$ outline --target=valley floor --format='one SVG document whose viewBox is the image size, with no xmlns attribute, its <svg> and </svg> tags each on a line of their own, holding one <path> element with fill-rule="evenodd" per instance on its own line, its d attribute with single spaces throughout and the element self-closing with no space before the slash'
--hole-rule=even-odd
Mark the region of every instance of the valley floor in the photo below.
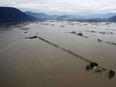
<svg viewBox="0 0 116 87">
<path fill-rule="evenodd" d="M 107 23 L 103 22 L 99 23 L 76 22 L 60 21 L 47 21 L 43 22 L 40 22 L 30 23 L 26 25 L 20 24 L 22 25 L 12 26 L 9 28 L 0 28 L 0 87 L 87 87 L 85 86 L 92 87 L 116 87 L 116 77 L 115 75 L 112 79 L 108 78 L 108 73 L 110 69 L 116 71 L 116 24 L 114 23 Z M 91 62 L 88 61 L 93 61 L 98 63 L 100 67 L 102 67 L 106 69 L 107 70 L 101 73 L 98 73 L 93 70 L 88 71 L 84 68 Z M 79 56 L 73 56 L 74 53 Z"/>
</svg>

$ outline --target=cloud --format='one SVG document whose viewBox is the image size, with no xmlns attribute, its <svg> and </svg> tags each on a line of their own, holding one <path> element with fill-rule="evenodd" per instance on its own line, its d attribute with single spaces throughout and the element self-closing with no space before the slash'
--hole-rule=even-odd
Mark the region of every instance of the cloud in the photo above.
<svg viewBox="0 0 116 87">
<path fill-rule="evenodd" d="M 56 12 L 63 13 L 68 13 L 83 14 L 97 13 L 101 13 L 116 12 L 116 0 L 4 0 L 0 1 L 0 6 L 6 6 L 15 7 L 20 9 L 24 11 L 31 10 L 29 11 L 39 12 L 54 13 L 58 13 Z"/>
</svg>

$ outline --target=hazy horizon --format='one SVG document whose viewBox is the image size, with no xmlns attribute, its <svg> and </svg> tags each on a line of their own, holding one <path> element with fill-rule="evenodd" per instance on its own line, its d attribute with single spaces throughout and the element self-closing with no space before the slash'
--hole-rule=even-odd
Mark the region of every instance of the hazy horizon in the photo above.
<svg viewBox="0 0 116 87">
<path fill-rule="evenodd" d="M 68 14 L 81 15 L 98 14 L 111 13 L 115 13 L 116 11 L 116 4 L 115 6 L 116 1 L 114 0 L 85 0 L 87 1 L 83 0 L 57 0 L 58 1 L 52 0 L 30 0 L 26 1 L 20 0 L 7 0 L 3 1 L 4 0 L 0 1 L 0 6 L 5 7 L 14 7 L 19 9 L 23 11 L 29 11 L 42 13 L 53 14 Z"/>
</svg>

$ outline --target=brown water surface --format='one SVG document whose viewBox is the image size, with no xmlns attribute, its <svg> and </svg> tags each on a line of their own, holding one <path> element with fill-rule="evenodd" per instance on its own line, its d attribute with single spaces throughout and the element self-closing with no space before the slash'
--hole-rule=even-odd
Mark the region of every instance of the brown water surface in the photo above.
<svg viewBox="0 0 116 87">
<path fill-rule="evenodd" d="M 15 27 L 10 30 L 0 30 L 0 87 L 87 87 L 116 87 L 116 76 L 115 76 L 111 79 L 108 78 L 108 71 L 111 69 L 115 71 L 116 71 L 116 46 L 102 42 L 98 42 L 97 39 L 99 38 L 105 41 L 116 42 L 116 37 L 115 39 L 116 34 L 115 27 L 116 29 L 115 23 L 111 23 L 109 26 L 104 23 L 98 23 L 98 26 L 94 24 L 87 23 L 71 22 L 63 21 L 65 22 L 53 22 L 45 21 L 47 22 L 35 23 L 31 23 L 27 25 L 20 27 Z M 30 37 L 36 35 L 43 38 L 44 38 L 49 41 L 61 47 L 71 51 L 89 60 L 97 62 L 100 66 L 106 69 L 107 71 L 101 73 L 96 73 L 95 74 L 93 70 L 87 71 L 85 69 L 86 65 L 90 63 L 84 60 L 74 56 L 48 43 L 37 38 L 33 39 L 25 39 L 25 37 Z M 76 35 L 70 34 L 71 31 L 81 32 L 86 36 L 88 36 L 88 38 L 84 38 L 80 36 Z M 111 35 L 107 34 L 103 35 L 99 33 L 101 31 L 109 32 L 113 31 L 113 35 Z M 99 32 L 97 33 L 91 33 L 90 31 L 93 30 Z M 20 28 L 29 28 L 29 30 L 23 30 Z M 27 33 L 23 32 L 27 31 Z M 51 25 L 54 24 L 54 26 Z"/>
</svg>

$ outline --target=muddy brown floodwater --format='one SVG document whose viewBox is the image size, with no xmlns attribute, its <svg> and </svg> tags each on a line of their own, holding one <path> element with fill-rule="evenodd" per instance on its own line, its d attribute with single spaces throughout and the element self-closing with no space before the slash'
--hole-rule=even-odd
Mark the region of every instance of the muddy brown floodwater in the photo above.
<svg viewBox="0 0 116 87">
<path fill-rule="evenodd" d="M 102 41 L 111 42 L 116 42 L 116 24 L 112 23 L 108 25 L 105 24 L 107 23 L 102 22 L 97 25 L 93 23 L 89 23 L 69 22 L 65 21 L 61 22 L 53 21 L 44 21 L 46 22 L 36 23 L 31 23 L 28 25 L 20 25 L 20 27 L 10 27 L 12 28 L 7 30 L 4 28 L 0 28 L 0 87 L 116 87 L 116 76 L 110 79 L 108 77 L 108 73 L 110 69 L 114 71 L 116 71 L 116 46 L 114 45 L 109 44 L 101 42 L 97 42 L 98 38 L 104 40 Z M 89 64 L 89 62 L 71 54 L 70 52 L 73 52 L 78 55 L 87 59 L 98 63 L 100 67 L 102 67 L 106 69 L 107 70 L 101 73 L 95 73 L 95 71 L 94 70 L 86 71 L 85 67 Z M 74 31 L 75 31 L 78 33 L 83 33 L 83 35 L 88 37 L 89 38 L 84 38 L 80 36 L 68 33 Z M 31 37 L 35 36 L 35 35 L 42 38 L 45 38 L 46 42 L 38 38 L 29 39 L 25 39 L 25 37 Z M 113 34 L 112 35 L 108 33 L 103 35 L 98 32 L 113 32 Z M 96 33 L 90 32 L 94 30 Z M 66 49 L 66 51 L 62 50 Z"/>
</svg>

